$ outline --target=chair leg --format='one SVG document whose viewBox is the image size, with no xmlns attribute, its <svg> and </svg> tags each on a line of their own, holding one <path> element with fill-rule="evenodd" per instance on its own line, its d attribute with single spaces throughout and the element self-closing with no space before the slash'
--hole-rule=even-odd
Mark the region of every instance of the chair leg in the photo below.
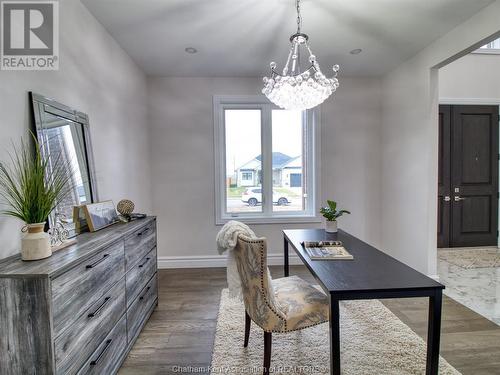
<svg viewBox="0 0 500 375">
<path fill-rule="evenodd" d="M 263 371 L 263 375 L 268 375 L 269 373 L 271 359 L 272 339 L 272 333 L 270 332 L 264 332 L 264 363 L 263 367 L 264 367 Z"/>
<path fill-rule="evenodd" d="M 250 331 L 251 323 L 251 319 L 247 312 L 245 310 L 245 334 L 244 343 L 244 347 L 246 347 L 248 346 Z"/>
</svg>

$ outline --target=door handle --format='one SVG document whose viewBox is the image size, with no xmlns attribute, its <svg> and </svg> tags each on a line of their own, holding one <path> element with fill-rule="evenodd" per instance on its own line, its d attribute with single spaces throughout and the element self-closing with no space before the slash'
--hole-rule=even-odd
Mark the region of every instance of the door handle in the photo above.
<svg viewBox="0 0 500 375">
<path fill-rule="evenodd" d="M 443 200 L 446 202 L 450 202 L 451 201 L 451 197 L 449 196 L 444 196 Z"/>
<path fill-rule="evenodd" d="M 462 201 L 466 199 L 466 198 L 458 196 L 454 196 L 454 198 L 455 202 Z"/>
</svg>

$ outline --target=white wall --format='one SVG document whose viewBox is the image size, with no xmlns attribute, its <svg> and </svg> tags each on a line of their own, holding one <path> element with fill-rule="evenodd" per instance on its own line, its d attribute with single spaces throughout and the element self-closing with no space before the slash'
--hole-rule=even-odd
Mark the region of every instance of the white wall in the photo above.
<svg viewBox="0 0 500 375">
<path fill-rule="evenodd" d="M 437 182 L 437 149 L 438 130 L 437 126 L 438 90 L 437 68 L 480 46 L 484 40 L 499 32 L 500 28 L 500 0 L 493 3 L 427 47 L 414 57 L 383 77 L 382 128 L 382 248 L 395 257 L 425 273 L 436 275 Z"/>
<path fill-rule="evenodd" d="M 473 99 L 472 104 L 500 104 L 500 55 L 494 54 L 469 54 L 439 69 L 439 98 L 448 102 L 452 99 L 460 100 L 460 104 L 465 100 Z"/>
<path fill-rule="evenodd" d="M 147 120 L 147 85 L 145 76 L 105 30 L 78 0 L 60 0 L 60 70 L 51 72 L 0 71 L 0 160 L 5 160 L 12 141 L 16 142 L 26 135 L 30 125 L 28 91 L 33 91 L 52 98 L 89 115 L 98 184 L 98 191 L 100 199 L 112 199 L 116 202 L 125 196 L 136 202 L 137 211 L 151 212 L 151 194 L 149 156 L 149 136 Z M 0 217 L 0 236 L 2 243 L 0 250 L 0 259 L 19 251 L 21 223 L 16 220 Z"/>
<path fill-rule="evenodd" d="M 182 260 L 182 265 L 193 264 L 196 259 L 212 259 L 216 254 L 215 237 L 220 227 L 215 225 L 214 185 L 213 109 L 212 104 L 212 95 L 253 95 L 260 92 L 262 81 L 258 78 L 179 78 L 149 77 L 149 95 L 152 153 L 153 211 L 158 215 L 160 259 Z M 337 199 L 342 205 L 352 210 L 353 214 L 342 219 L 340 226 L 375 246 L 380 243 L 380 138 L 381 105 L 380 100 L 380 83 L 378 79 L 343 77 L 338 92 L 322 106 L 322 188 L 323 202 L 327 197 Z M 282 228 L 321 226 L 308 224 L 288 225 L 253 225 L 255 232 L 269 239 L 269 253 L 277 254 L 276 260 L 280 262 L 282 251 Z"/>
</svg>

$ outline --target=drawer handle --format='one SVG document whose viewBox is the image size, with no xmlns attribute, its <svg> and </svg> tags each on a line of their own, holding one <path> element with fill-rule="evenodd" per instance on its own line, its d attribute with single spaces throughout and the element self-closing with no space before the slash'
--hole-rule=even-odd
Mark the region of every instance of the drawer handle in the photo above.
<svg viewBox="0 0 500 375">
<path fill-rule="evenodd" d="M 107 304 L 111 297 L 106 297 L 103 303 L 93 312 L 89 314 L 88 313 L 88 318 L 93 318 L 99 315 L 105 306 Z"/>
<path fill-rule="evenodd" d="M 86 266 L 86 269 L 91 269 L 95 267 L 105 260 L 108 256 L 109 258 L 109 254 L 104 254 L 102 258 L 93 263 Z"/>
<path fill-rule="evenodd" d="M 141 268 L 152 258 L 148 257 L 147 257 L 143 263 L 138 266 L 140 268 Z"/>
<path fill-rule="evenodd" d="M 147 294 L 147 293 L 151 288 L 149 285 L 146 289 L 146 291 L 143 295 L 139 297 L 139 300 L 144 300 L 144 299 Z"/>
<path fill-rule="evenodd" d="M 142 235 L 147 233 L 150 229 L 151 228 L 147 228 L 141 232 L 138 233 L 137 236 L 142 236 Z"/>
<path fill-rule="evenodd" d="M 96 359 L 90 362 L 90 366 L 96 366 L 102 358 L 106 352 L 109 348 L 112 341 L 112 339 L 108 339 L 106 342 L 105 346 L 101 352 L 99 354 Z"/>
</svg>

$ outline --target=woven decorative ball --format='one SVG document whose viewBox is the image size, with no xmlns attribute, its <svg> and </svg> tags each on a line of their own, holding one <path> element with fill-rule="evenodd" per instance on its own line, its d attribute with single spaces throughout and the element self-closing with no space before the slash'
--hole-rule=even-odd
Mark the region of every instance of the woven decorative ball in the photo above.
<svg viewBox="0 0 500 375">
<path fill-rule="evenodd" d="M 127 199 L 122 199 L 124 200 L 119 201 L 117 205 L 117 210 L 121 215 L 125 216 L 129 216 L 133 211 L 135 207 L 134 203 L 131 201 Z"/>
</svg>

